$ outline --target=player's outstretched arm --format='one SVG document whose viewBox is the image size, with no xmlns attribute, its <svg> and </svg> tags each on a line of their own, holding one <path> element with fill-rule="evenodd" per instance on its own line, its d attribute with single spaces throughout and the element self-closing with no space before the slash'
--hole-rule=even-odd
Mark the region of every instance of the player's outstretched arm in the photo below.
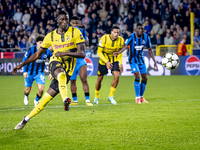
<svg viewBox="0 0 200 150">
<path fill-rule="evenodd" d="M 19 65 L 14 68 L 12 72 L 12 74 L 14 74 L 15 75 L 17 71 L 18 70 L 22 68 L 23 66 L 32 62 L 39 58 L 39 57 L 47 50 L 43 48 L 39 48 L 39 50 L 28 58 L 27 60 L 23 62 Z"/>
<path fill-rule="evenodd" d="M 128 46 L 126 45 L 124 45 L 122 49 L 120 51 L 116 52 L 113 53 L 114 56 L 118 56 L 118 55 L 126 50 Z"/>
<path fill-rule="evenodd" d="M 67 56 L 71 56 L 77 58 L 85 58 L 85 54 L 86 56 L 85 51 L 85 47 L 83 43 L 77 45 L 78 52 L 73 53 L 75 52 L 56 52 L 55 55 L 57 57 Z"/>
<path fill-rule="evenodd" d="M 153 59 L 154 63 L 154 68 L 157 72 L 158 69 L 156 61 L 154 55 L 152 48 L 148 48 L 149 54 L 152 59 Z"/>
</svg>

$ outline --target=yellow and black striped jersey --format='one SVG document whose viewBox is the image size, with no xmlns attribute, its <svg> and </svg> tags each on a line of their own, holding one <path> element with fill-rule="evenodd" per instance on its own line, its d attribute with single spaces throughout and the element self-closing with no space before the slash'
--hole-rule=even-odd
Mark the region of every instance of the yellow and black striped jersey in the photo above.
<svg viewBox="0 0 200 150">
<path fill-rule="evenodd" d="M 107 34 L 102 36 L 99 42 L 99 45 L 97 53 L 98 54 L 100 58 L 99 62 L 101 65 L 105 65 L 106 62 L 109 61 L 112 63 L 114 62 L 118 62 L 119 61 L 121 65 L 122 63 L 122 53 L 120 54 L 116 57 L 113 56 L 113 52 L 118 51 L 120 51 L 124 44 L 124 40 L 120 35 L 116 40 L 112 40 L 111 37 L 111 35 L 109 34 Z"/>
<path fill-rule="evenodd" d="M 58 33 L 58 29 L 56 29 L 46 35 L 41 46 L 43 48 L 49 48 L 51 45 L 53 50 L 53 55 L 50 59 L 49 63 L 53 61 L 58 61 L 62 63 L 66 71 L 71 76 L 73 72 L 74 68 L 76 64 L 76 58 L 69 56 L 59 57 L 55 57 L 55 53 L 58 52 L 77 52 L 77 45 L 85 42 L 82 34 L 79 29 L 74 28 L 72 27 L 68 27 L 67 31 L 65 33 L 61 34 Z"/>
</svg>

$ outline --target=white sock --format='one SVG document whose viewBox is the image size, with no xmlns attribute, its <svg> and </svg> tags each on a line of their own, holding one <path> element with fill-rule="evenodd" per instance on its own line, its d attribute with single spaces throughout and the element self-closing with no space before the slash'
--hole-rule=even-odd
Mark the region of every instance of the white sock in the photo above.
<svg viewBox="0 0 200 150">
<path fill-rule="evenodd" d="M 86 100 L 86 103 L 90 103 L 90 100 Z"/>
<path fill-rule="evenodd" d="M 136 97 L 136 99 L 140 98 L 141 97 Z"/>
<path fill-rule="evenodd" d="M 25 121 L 29 121 L 31 119 L 27 116 L 23 119 L 25 119 Z"/>
</svg>

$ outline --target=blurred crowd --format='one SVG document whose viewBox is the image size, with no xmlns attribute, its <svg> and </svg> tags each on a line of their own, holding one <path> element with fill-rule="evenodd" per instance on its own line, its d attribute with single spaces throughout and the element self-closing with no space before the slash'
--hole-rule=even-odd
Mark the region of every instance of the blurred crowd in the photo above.
<svg viewBox="0 0 200 150">
<path fill-rule="evenodd" d="M 57 26 L 56 18 L 60 10 L 66 10 L 71 18 L 74 14 L 80 18 L 80 27 L 86 29 L 90 43 L 89 49 L 96 53 L 98 42 L 102 35 L 106 34 L 111 32 L 111 28 L 114 24 L 120 26 L 120 35 L 126 40 L 131 33 L 135 31 L 136 24 L 140 22 L 144 24 L 145 33 L 149 34 L 153 45 L 171 45 L 173 44 L 178 45 L 183 37 L 186 39 L 186 44 L 190 44 L 191 38 L 193 38 L 194 43 L 194 47 L 199 48 L 200 46 L 200 37 L 199 33 L 200 25 L 200 0 L 1 0 L 0 7 L 0 48 L 18 48 L 25 52 L 30 46 L 35 45 L 35 39 L 38 34 L 46 34 L 54 30 Z M 195 30 L 194 37 L 190 37 L 190 12 L 194 12 L 194 16 Z"/>
</svg>

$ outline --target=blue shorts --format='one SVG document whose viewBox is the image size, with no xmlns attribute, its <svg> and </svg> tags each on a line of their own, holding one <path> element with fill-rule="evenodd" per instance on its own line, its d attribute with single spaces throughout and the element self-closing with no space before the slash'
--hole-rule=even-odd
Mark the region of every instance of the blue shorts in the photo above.
<svg viewBox="0 0 200 150">
<path fill-rule="evenodd" d="M 77 76 L 79 73 L 80 68 L 85 65 L 87 65 L 87 64 L 85 60 L 86 59 L 79 60 L 81 59 L 77 59 L 76 65 L 73 73 L 70 79 L 71 80 L 76 80 Z"/>
<path fill-rule="evenodd" d="M 148 73 L 147 72 L 146 65 L 144 64 L 141 65 L 134 62 L 133 61 L 130 65 L 132 72 L 132 73 L 139 72 L 142 74 Z"/>
<path fill-rule="evenodd" d="M 39 73 L 36 75 L 29 75 L 27 76 L 29 77 L 25 78 L 24 79 L 25 84 L 24 82 L 25 87 L 31 87 L 34 81 L 35 80 L 37 84 L 43 84 L 44 86 L 45 82 L 45 78 L 44 73 Z"/>
</svg>

